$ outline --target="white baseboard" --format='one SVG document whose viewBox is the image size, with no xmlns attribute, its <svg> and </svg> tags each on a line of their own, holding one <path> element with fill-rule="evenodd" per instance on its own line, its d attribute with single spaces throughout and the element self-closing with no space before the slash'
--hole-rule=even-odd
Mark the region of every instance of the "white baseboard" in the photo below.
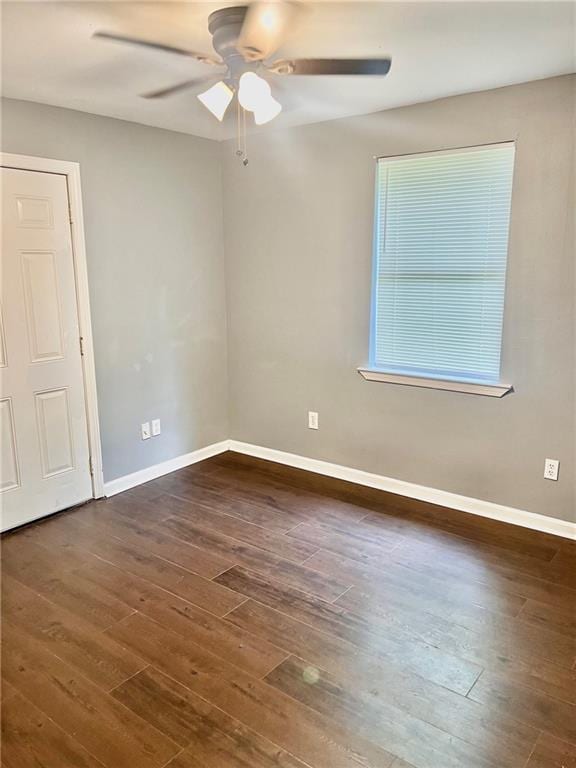
<svg viewBox="0 0 576 768">
<path fill-rule="evenodd" d="M 229 450 L 381 490 L 458 510 L 464 512 L 567 538 L 576 540 L 576 524 L 547 516 L 420 485 L 278 450 L 234 440 L 225 440 L 105 483 L 104 488 L 105 496 L 111 496 L 147 482 L 169 473 Z"/>
<path fill-rule="evenodd" d="M 227 446 L 230 450 L 358 484 L 447 507 L 468 513 L 571 539 L 576 539 L 576 524 L 566 521 L 506 506 L 379 475 L 340 465 L 230 439 Z"/>
<path fill-rule="evenodd" d="M 104 484 L 104 490 L 105 496 L 109 497 L 185 467 L 229 450 L 229 441 L 225 440 L 205 447 L 152 466 L 125 476 L 120 477 Z"/>
</svg>

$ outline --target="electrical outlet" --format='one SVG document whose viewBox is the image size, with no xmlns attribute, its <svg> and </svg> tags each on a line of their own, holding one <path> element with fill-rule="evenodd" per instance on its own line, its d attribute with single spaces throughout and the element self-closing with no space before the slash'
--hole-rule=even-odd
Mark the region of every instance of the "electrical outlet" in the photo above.
<svg viewBox="0 0 576 768">
<path fill-rule="evenodd" d="M 151 421 L 152 427 L 152 436 L 157 436 L 161 434 L 161 423 L 160 419 L 155 419 Z"/>
<path fill-rule="evenodd" d="M 318 413 L 316 412 L 309 411 L 308 414 L 308 428 L 318 430 L 319 426 L 318 425 Z"/>
<path fill-rule="evenodd" d="M 141 434 L 142 440 L 146 440 L 150 438 L 151 437 L 150 426 L 150 422 L 146 422 L 141 424 Z"/>
<path fill-rule="evenodd" d="M 556 481 L 558 480 L 559 468 L 559 460 L 551 459 L 547 458 L 545 459 L 544 478 L 546 479 Z"/>
</svg>

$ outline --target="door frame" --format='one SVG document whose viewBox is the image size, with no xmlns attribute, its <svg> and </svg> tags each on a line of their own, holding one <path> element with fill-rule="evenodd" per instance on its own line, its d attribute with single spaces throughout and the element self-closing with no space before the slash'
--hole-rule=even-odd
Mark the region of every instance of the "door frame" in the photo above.
<svg viewBox="0 0 576 768">
<path fill-rule="evenodd" d="M 82 347 L 82 365 L 86 414 L 91 467 L 92 492 L 94 498 L 105 497 L 97 397 L 96 378 L 90 308 L 89 291 L 81 190 L 80 167 L 79 163 L 10 153 L 0 153 L 0 166 L 15 169 L 62 175 L 66 178 L 69 206 L 69 214 L 79 327 Z"/>
</svg>

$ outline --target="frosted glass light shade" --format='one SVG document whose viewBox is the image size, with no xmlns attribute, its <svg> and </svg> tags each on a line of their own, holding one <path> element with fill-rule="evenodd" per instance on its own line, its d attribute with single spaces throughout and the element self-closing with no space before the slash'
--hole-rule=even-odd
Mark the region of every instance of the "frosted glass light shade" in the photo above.
<svg viewBox="0 0 576 768">
<path fill-rule="evenodd" d="M 270 85 L 262 78 L 253 72 L 246 72 L 240 77 L 239 85 L 238 98 L 241 106 L 245 109 L 253 112 L 256 124 L 260 125 L 268 122 L 278 115 L 282 108 L 279 102 L 272 97 Z"/>
<path fill-rule="evenodd" d="M 206 108 L 221 122 L 233 97 L 233 91 L 222 81 L 220 81 L 206 91 L 196 96 Z"/>
<path fill-rule="evenodd" d="M 267 102 L 263 105 L 258 107 L 254 112 L 254 120 L 257 125 L 261 125 L 269 122 L 275 118 L 280 112 L 282 108 L 281 104 L 277 100 L 270 96 Z"/>
<path fill-rule="evenodd" d="M 238 98 L 240 103 L 243 108 L 250 111 L 254 111 L 260 106 L 266 103 L 271 96 L 271 90 L 269 84 L 255 73 L 250 71 L 244 73 L 240 78 L 239 85 Z"/>
</svg>

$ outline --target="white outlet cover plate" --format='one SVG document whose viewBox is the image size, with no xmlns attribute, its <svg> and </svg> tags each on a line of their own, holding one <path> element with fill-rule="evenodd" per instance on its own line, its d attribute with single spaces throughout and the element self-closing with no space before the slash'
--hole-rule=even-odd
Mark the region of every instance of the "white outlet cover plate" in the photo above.
<svg viewBox="0 0 576 768">
<path fill-rule="evenodd" d="M 558 481 L 559 467 L 559 460 L 549 459 L 545 459 L 544 478 L 550 480 Z"/>
<path fill-rule="evenodd" d="M 318 429 L 318 413 L 316 412 L 309 411 L 308 414 L 308 427 L 311 429 Z"/>
<path fill-rule="evenodd" d="M 141 435 L 143 440 L 147 440 L 151 437 L 150 426 L 150 422 L 146 422 L 141 424 Z"/>
<path fill-rule="evenodd" d="M 157 436 L 161 434 L 161 420 L 159 419 L 155 419 L 151 421 L 152 427 L 152 434 L 153 436 Z"/>
</svg>

